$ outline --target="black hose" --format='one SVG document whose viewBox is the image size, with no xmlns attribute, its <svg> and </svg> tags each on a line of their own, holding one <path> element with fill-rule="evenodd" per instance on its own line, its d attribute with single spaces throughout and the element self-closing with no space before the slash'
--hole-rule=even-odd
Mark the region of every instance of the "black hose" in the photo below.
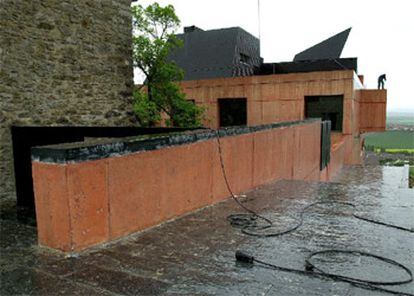
<svg viewBox="0 0 414 296">
<path fill-rule="evenodd" d="M 303 214 L 310 208 L 319 204 L 341 204 L 356 208 L 354 204 L 346 202 L 327 201 L 315 202 L 305 207 L 299 214 L 298 222 L 293 226 L 283 231 L 264 233 L 257 232 L 271 228 L 273 226 L 273 222 L 269 219 L 263 216 L 258 214 L 253 210 L 242 204 L 232 190 L 228 180 L 223 158 L 220 137 L 217 129 L 215 131 L 218 147 L 220 162 L 222 173 L 227 189 L 234 201 L 249 214 L 244 213 L 230 214 L 227 218 L 231 225 L 240 228 L 243 233 L 248 235 L 262 237 L 273 237 L 286 234 L 296 230 L 303 224 Z M 368 222 L 414 233 L 414 229 L 411 229 L 396 225 L 379 221 L 353 214 L 353 217 Z M 257 219 L 264 221 L 266 225 L 257 225 Z"/>
<path fill-rule="evenodd" d="M 280 266 L 256 259 L 254 257 L 239 251 L 236 252 L 236 260 L 248 263 L 256 262 L 266 267 L 287 272 L 291 272 L 303 275 L 326 278 L 338 281 L 346 282 L 360 288 L 404 296 L 414 296 L 413 294 L 391 290 L 376 286 L 379 285 L 399 285 L 409 283 L 413 281 L 413 275 L 410 269 L 402 264 L 388 258 L 361 251 L 331 249 L 329 250 L 319 251 L 311 253 L 305 260 L 305 270 L 301 270 Z M 317 267 L 311 262 L 311 258 L 317 255 L 328 253 L 340 253 L 355 254 L 375 258 L 379 260 L 398 267 L 403 270 L 408 274 L 409 278 L 398 281 L 371 281 L 328 273 Z M 258 214 L 253 210 L 242 204 L 232 190 L 229 183 L 225 169 L 219 133 L 216 131 L 221 168 L 227 189 L 236 203 L 248 213 L 241 213 L 229 215 L 227 218 L 232 226 L 241 228 L 242 233 L 253 236 L 260 237 L 271 237 L 280 236 L 294 231 L 303 225 L 303 217 L 307 210 L 317 205 L 324 204 L 339 204 L 349 206 L 356 209 L 355 205 L 347 202 L 327 201 L 321 201 L 310 204 L 303 208 L 299 213 L 299 218 L 296 224 L 286 230 L 267 233 L 261 233 L 259 232 L 270 228 L 274 225 L 271 220 Z M 414 230 L 400 226 L 378 221 L 353 214 L 353 217 L 365 221 L 413 233 Z M 266 225 L 260 225 L 257 223 L 258 219 L 264 221 Z"/>
<path fill-rule="evenodd" d="M 309 204 L 305 207 L 298 213 L 299 217 L 294 225 L 286 230 L 274 232 L 261 232 L 272 227 L 273 223 L 271 220 L 258 215 L 253 211 L 249 209 L 249 214 L 242 213 L 234 214 L 229 215 L 227 218 L 232 226 L 240 228 L 243 233 L 248 235 L 260 237 L 273 237 L 283 235 L 291 232 L 297 229 L 302 226 L 304 218 L 304 214 L 311 208 L 318 205 L 325 204 L 335 204 L 348 206 L 356 209 L 356 207 L 353 203 L 334 201 L 320 201 Z M 412 233 L 414 233 L 414 229 L 407 228 L 400 226 L 375 220 L 357 215 L 358 214 L 353 213 L 352 216 L 363 221 L 372 223 L 405 231 Z M 257 218 L 265 219 L 266 225 L 259 225 L 257 222 Z M 244 208 L 246 208 L 243 204 Z"/>
<path fill-rule="evenodd" d="M 366 252 L 359 251 L 353 250 L 348 250 L 330 249 L 328 250 L 312 252 L 305 260 L 306 265 L 307 269 L 316 271 L 327 276 L 338 278 L 354 283 L 361 283 L 375 285 L 399 285 L 409 283 L 413 281 L 413 276 L 411 270 L 402 264 L 388 258 Z M 363 280 L 355 278 L 333 274 L 328 273 L 317 267 L 311 262 L 312 257 L 323 254 L 333 254 L 331 253 L 350 254 L 374 258 L 376 259 L 397 267 L 403 270 L 408 276 L 408 278 L 404 280 L 394 281 L 375 281 Z"/>
<path fill-rule="evenodd" d="M 411 270 L 399 263 L 393 260 L 366 252 L 332 249 L 331 249 L 330 250 L 320 251 L 311 253 L 305 260 L 305 270 L 296 269 L 277 265 L 262 261 L 242 251 L 236 251 L 236 260 L 245 263 L 252 264 L 255 262 L 260 264 L 264 267 L 285 272 L 293 273 L 306 276 L 329 279 L 348 283 L 360 288 L 403 296 L 414 296 L 414 294 L 392 290 L 377 286 L 380 285 L 398 285 L 411 282 L 413 281 L 413 276 Z M 316 267 L 310 260 L 314 256 L 325 253 L 337 253 L 356 254 L 364 256 L 371 257 L 398 267 L 404 271 L 408 275 L 408 279 L 397 281 L 390 281 L 386 282 L 380 281 L 371 281 L 339 275 L 326 272 Z"/>
<path fill-rule="evenodd" d="M 220 161 L 223 178 L 224 178 L 227 189 L 231 195 L 231 196 L 236 203 L 242 208 L 246 211 L 251 214 L 251 219 L 255 220 L 256 219 L 258 218 L 272 225 L 272 221 L 258 214 L 254 211 L 248 208 L 241 203 L 237 197 L 233 192 L 230 186 L 227 176 L 222 155 L 222 151 L 220 138 L 219 134 L 217 130 L 215 130 L 217 142 L 218 142 L 218 146 Z"/>
<path fill-rule="evenodd" d="M 353 217 L 354 217 L 361 220 L 372 223 L 385 226 L 388 227 L 398 229 L 400 230 L 409 232 L 414 233 L 414 229 L 410 228 L 403 227 L 398 225 L 395 225 L 379 221 L 364 217 L 354 214 L 353 213 Z"/>
<path fill-rule="evenodd" d="M 305 260 L 305 270 L 303 270 L 280 266 L 257 259 L 252 256 L 243 253 L 246 258 L 251 258 L 248 260 L 245 259 L 243 262 L 250 263 L 256 262 L 265 267 L 286 272 L 307 276 L 329 279 L 336 281 L 345 282 L 359 288 L 397 295 L 406 296 L 414 296 L 414 294 L 387 289 L 379 286 L 388 285 L 399 285 L 409 283 L 413 281 L 412 271 L 402 264 L 388 258 L 365 252 L 357 251 L 331 249 L 329 250 L 319 251 L 311 253 Z M 397 267 L 404 271 L 408 275 L 407 279 L 396 281 L 373 281 L 360 279 L 326 272 L 315 266 L 310 260 L 314 256 L 326 253 L 337 253 L 356 254 L 369 257 L 372 257 Z M 238 251 L 236 253 L 236 259 L 240 261 L 240 254 L 237 259 L 237 254 L 242 252 Z"/>
</svg>

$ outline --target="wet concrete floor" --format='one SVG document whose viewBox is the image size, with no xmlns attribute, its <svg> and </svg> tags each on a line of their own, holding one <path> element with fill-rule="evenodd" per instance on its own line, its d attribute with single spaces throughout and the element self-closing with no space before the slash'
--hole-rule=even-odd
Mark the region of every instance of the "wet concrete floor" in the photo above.
<svg viewBox="0 0 414 296">
<path fill-rule="evenodd" d="M 362 216 L 409 228 L 414 228 L 414 191 L 407 188 L 405 168 L 370 166 L 345 167 L 333 183 L 294 181 L 278 181 L 247 192 L 242 204 L 275 221 L 271 231 L 282 231 L 297 222 L 299 212 L 309 204 L 319 201 L 338 201 L 356 204 L 356 210 L 345 205 L 320 204 L 309 209 L 303 216 L 303 225 L 295 231 L 279 237 L 261 238 L 244 235 L 240 230 L 229 225 L 227 215 L 243 212 L 234 201 L 228 200 L 112 244 L 69 258 L 37 247 L 36 229 L 29 220 L 23 221 L 17 220 L 11 203 L 3 202 L 1 218 L 1 242 L 0 247 L 1 295 L 287 295 L 387 295 L 381 292 L 369 291 L 341 282 L 252 266 L 235 262 L 234 256 L 235 250 L 243 250 L 262 260 L 282 266 L 303 270 L 305 259 L 311 252 L 328 249 L 357 250 L 373 253 L 398 261 L 414 271 L 414 234 L 359 220 L 351 215 L 356 211 Z M 318 265 L 328 271 L 369 280 L 384 281 L 404 279 L 406 275 L 398 268 L 361 256 L 336 255 L 331 257 L 315 259 Z M 414 283 L 384 287 L 396 291 L 414 293 Z"/>
</svg>

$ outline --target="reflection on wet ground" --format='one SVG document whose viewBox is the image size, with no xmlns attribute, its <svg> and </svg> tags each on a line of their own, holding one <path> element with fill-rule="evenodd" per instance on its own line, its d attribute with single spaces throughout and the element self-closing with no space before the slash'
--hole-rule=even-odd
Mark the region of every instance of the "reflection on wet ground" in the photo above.
<svg viewBox="0 0 414 296">
<path fill-rule="evenodd" d="M 414 234 L 358 220 L 352 216 L 353 212 L 378 220 L 414 229 L 414 190 L 407 189 L 405 168 L 370 166 L 345 167 L 334 183 L 294 181 L 278 181 L 247 192 L 244 204 L 274 221 L 274 229 L 278 231 L 288 228 L 296 221 L 298 213 L 309 204 L 319 201 L 337 201 L 356 204 L 356 210 L 345 205 L 319 204 L 304 214 L 303 225 L 293 233 L 271 238 L 260 238 L 243 235 L 238 228 L 231 227 L 226 219 L 229 214 L 242 212 L 234 201 L 228 200 L 139 234 L 134 235 L 113 244 L 70 258 L 36 247 L 36 229 L 30 221 L 18 221 L 12 213 L 13 205 L 3 202 L 1 220 L 1 253 L 0 262 L 2 295 L 32 294 L 37 295 L 366 295 L 385 295 L 378 292 L 365 290 L 344 283 L 236 263 L 234 257 L 235 250 L 243 250 L 262 260 L 284 266 L 304 270 L 304 259 L 312 252 L 329 249 L 357 250 L 376 254 L 398 261 L 414 271 Z M 391 281 L 407 277 L 399 269 L 368 257 L 345 254 L 331 254 L 330 256 L 316 257 L 312 259 L 317 266 L 330 272 L 376 281 Z M 392 290 L 414 293 L 414 282 L 405 285 L 385 287 Z"/>
</svg>

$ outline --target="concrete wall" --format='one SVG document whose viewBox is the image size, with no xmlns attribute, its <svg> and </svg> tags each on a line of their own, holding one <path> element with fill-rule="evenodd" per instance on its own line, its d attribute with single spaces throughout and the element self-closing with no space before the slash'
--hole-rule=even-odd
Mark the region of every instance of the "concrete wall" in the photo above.
<svg viewBox="0 0 414 296">
<path fill-rule="evenodd" d="M 131 29 L 130 0 L 104 0 L 98 1 L 68 0 L 33 0 L 29 1 L 1 0 L 0 5 L 0 191 L 0 197 L 14 197 L 13 159 L 10 126 L 15 125 L 27 126 L 70 125 L 85 125 L 89 126 L 108 125 L 130 125 L 134 118 L 128 111 L 132 110 L 131 104 L 133 80 L 131 45 Z"/>
<path fill-rule="evenodd" d="M 106 157 L 92 161 L 59 161 L 60 163 L 48 163 L 41 160 L 33 161 L 33 171 L 39 244 L 63 251 L 77 251 L 139 231 L 191 211 L 222 200 L 230 196 L 225 184 L 221 168 L 217 140 L 213 135 L 203 140 L 160 148 L 156 144 L 154 150 L 123 154 L 116 157 Z M 243 192 L 265 183 L 280 179 L 319 180 L 320 142 L 320 121 L 309 121 L 292 125 L 264 129 L 259 131 L 221 137 L 222 156 L 230 185 L 235 193 Z M 109 151 L 105 145 L 92 151 Z M 43 153 L 46 160 L 51 160 Z M 123 147 L 121 144 L 112 147 Z M 176 139 L 170 142 L 177 143 Z"/>
</svg>

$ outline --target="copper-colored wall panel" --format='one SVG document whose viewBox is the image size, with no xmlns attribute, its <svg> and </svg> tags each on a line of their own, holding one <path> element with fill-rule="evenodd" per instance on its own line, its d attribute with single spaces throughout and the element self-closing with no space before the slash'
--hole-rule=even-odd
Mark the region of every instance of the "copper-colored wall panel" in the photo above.
<svg viewBox="0 0 414 296">
<path fill-rule="evenodd" d="M 345 149 L 345 145 L 344 142 L 340 142 L 335 148 L 331 150 L 331 159 L 330 163 L 328 167 L 328 171 L 329 179 L 331 179 L 340 171 L 343 166 L 344 162 Z"/>
<path fill-rule="evenodd" d="M 315 162 L 315 159 L 319 159 L 320 155 L 320 142 L 317 141 L 320 139 L 320 130 L 316 129 L 311 126 L 302 126 L 295 130 L 295 142 L 294 146 L 295 151 L 294 156 L 293 179 L 305 180 L 312 172 L 319 168 L 319 162 Z"/>
<path fill-rule="evenodd" d="M 242 77 L 234 78 L 210 79 L 194 81 L 185 81 L 181 83 L 181 87 L 186 94 L 188 99 L 194 99 L 202 105 L 210 107 L 210 103 L 216 103 L 219 98 L 243 97 L 247 98 L 248 110 L 248 125 L 253 125 L 290 120 L 302 120 L 304 117 L 304 97 L 310 95 L 344 95 L 344 98 L 354 99 L 354 79 L 358 79 L 352 71 L 330 71 L 326 72 L 298 73 L 274 75 Z M 207 120 L 203 123 L 207 126 L 214 128 L 218 127 L 218 113 L 210 111 L 207 114 Z M 346 129 L 346 133 L 352 133 L 352 122 L 353 111 L 352 106 L 343 112 L 348 118 L 345 123 Z"/>
<path fill-rule="evenodd" d="M 78 251 L 97 244 L 118 238 L 155 225 L 191 211 L 224 199 L 230 196 L 223 178 L 217 138 L 204 141 L 98 160 L 61 165 L 33 162 L 39 239 L 41 244 L 64 251 Z M 314 180 L 319 179 L 320 121 L 239 135 L 220 138 L 223 160 L 227 177 L 232 190 L 236 194 L 248 190 L 265 183 L 283 178 Z"/>
<path fill-rule="evenodd" d="M 36 210 L 38 238 L 39 244 L 48 247 L 63 251 L 72 251 L 72 235 L 66 174 L 66 166 L 62 165 L 41 163 L 33 163 L 32 167 Z"/>
<path fill-rule="evenodd" d="M 109 159 L 110 208 L 111 216 L 111 238 L 116 238 L 160 223 L 196 208 L 212 203 L 212 154 L 214 150 L 214 143 L 210 141 L 135 154 L 124 157 Z"/>
<path fill-rule="evenodd" d="M 367 90 L 363 89 L 358 91 L 359 93 L 359 126 L 360 132 L 385 131 L 386 127 L 386 112 L 387 90 Z"/>
<path fill-rule="evenodd" d="M 117 238 L 123 235 L 137 231 L 150 226 L 154 223 L 161 221 L 160 205 L 167 197 L 165 180 L 166 168 L 163 157 L 164 152 L 161 150 L 143 154 L 139 153 L 119 158 L 112 158 L 108 159 L 108 175 L 110 210 L 110 221 L 111 239 Z"/>
<path fill-rule="evenodd" d="M 109 237 L 109 218 L 107 188 L 107 172 L 105 160 L 93 161 L 67 165 L 67 189 L 69 201 L 72 233 L 72 250 L 80 250 L 86 247 L 108 241 Z"/>
</svg>

